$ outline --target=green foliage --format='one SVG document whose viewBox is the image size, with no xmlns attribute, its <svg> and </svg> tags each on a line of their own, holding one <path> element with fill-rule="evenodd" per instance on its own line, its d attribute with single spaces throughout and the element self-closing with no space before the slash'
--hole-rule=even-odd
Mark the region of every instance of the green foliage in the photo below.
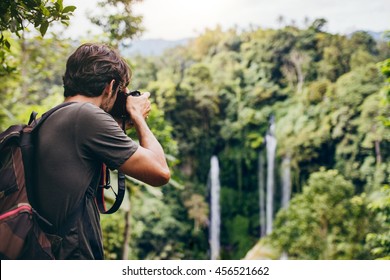
<svg viewBox="0 0 390 280">
<path fill-rule="evenodd" d="M 354 189 L 352 183 L 348 181 L 340 174 L 335 170 L 322 170 L 311 175 L 301 194 L 297 194 L 291 201 L 289 207 L 280 211 L 275 221 L 275 229 L 270 238 L 275 246 L 279 247 L 287 253 L 290 258 L 297 259 L 357 259 L 368 258 L 367 254 L 364 250 L 364 241 L 369 229 L 367 227 L 369 218 L 367 214 L 365 196 L 354 196 Z"/>
<path fill-rule="evenodd" d="M 54 0 L 50 1 L 46 0 L 24 1 L 15 1 L 9 0 L 7 1 L 3 1 L 0 5 L 0 32 L 7 30 L 15 34 L 19 37 L 21 36 L 20 32 L 26 28 L 26 22 L 33 24 L 35 29 L 39 30 L 41 35 L 44 36 L 50 23 L 57 21 L 61 21 L 63 24 L 68 25 L 70 17 L 76 8 L 75 6 L 63 6 L 63 0 Z M 7 40 L 3 41 L 5 38 L 1 38 L 1 43 L 7 45 Z"/>
<path fill-rule="evenodd" d="M 124 237 L 125 219 L 122 211 L 111 215 L 102 215 L 101 217 L 102 231 L 104 232 L 103 237 L 103 243 L 105 248 L 104 255 L 105 259 L 121 259 Z"/>
<path fill-rule="evenodd" d="M 2 85 L 0 89 L 0 128 L 4 128 L 12 124 L 19 123 L 26 123 L 32 110 L 34 110 L 41 114 L 63 100 L 62 77 L 65 70 L 65 60 L 70 51 L 70 43 L 59 40 L 55 35 L 51 39 L 43 39 L 39 37 L 34 37 L 30 39 L 22 39 L 15 41 L 12 51 L 13 63 L 20 70 L 5 76 L 0 76 L 0 81 Z M 59 61 L 64 61 L 64 63 L 59 63 Z"/>
<path fill-rule="evenodd" d="M 7 0 L 0 3 L 0 63 L 2 66 L 0 69 L 0 75 L 8 74 L 16 69 L 11 65 L 9 65 L 7 57 L 11 54 L 11 50 L 12 40 L 8 34 L 9 33 L 17 35 L 17 37 L 21 38 L 23 33 L 27 28 L 28 24 L 32 24 L 35 29 L 39 31 L 42 37 L 46 34 L 48 28 L 53 22 L 58 21 L 65 25 L 69 24 L 70 17 L 76 8 L 75 6 L 63 6 L 63 0 L 47 0 L 21 1 Z"/>
<path fill-rule="evenodd" d="M 177 242 L 183 239 L 189 229 L 188 225 L 176 219 L 175 211 L 181 211 L 177 204 L 172 204 L 172 195 L 165 193 L 157 196 L 139 189 L 133 190 L 132 205 L 132 239 L 130 243 L 133 253 L 133 258 L 140 259 L 180 259 L 185 257 L 185 249 L 182 242 Z M 174 191 L 171 187 L 166 187 L 165 192 L 169 192 Z"/>
<path fill-rule="evenodd" d="M 374 232 L 370 232 L 367 236 L 367 244 L 374 258 L 381 259 L 385 259 L 390 260 L 390 187 L 387 185 L 377 192 L 372 195 L 372 200 L 368 206 L 370 212 L 375 215 L 376 226 L 379 228 Z"/>
<path fill-rule="evenodd" d="M 381 189 L 388 183 L 390 174 L 390 137 L 388 128 L 389 110 L 389 46 L 377 43 L 365 32 L 356 33 L 349 37 L 324 32 L 325 19 L 317 19 L 304 29 L 288 26 L 275 30 L 260 28 L 242 32 L 235 29 L 224 31 L 219 27 L 207 30 L 187 45 L 168 50 L 162 57 L 138 57 L 128 59 L 133 71 L 131 87 L 151 92 L 152 108 L 148 123 L 165 150 L 172 174 L 171 183 L 161 189 L 148 187 L 128 179 L 128 187 L 131 197 L 122 210 L 130 210 L 130 219 L 126 221 L 124 212 L 102 218 L 103 231 L 106 259 L 120 259 L 125 248 L 129 247 L 128 259 L 207 259 L 209 247 L 208 240 L 209 197 L 207 184 L 211 155 L 218 155 L 221 169 L 221 258 L 226 259 L 241 259 L 259 238 L 259 202 L 258 161 L 259 153 L 264 153 L 264 137 L 269 127 L 269 118 L 274 115 L 276 123 L 277 153 L 275 173 L 275 214 L 274 233 L 261 240 L 259 248 L 264 253 L 251 251 L 251 255 L 275 258 L 277 253 L 285 251 L 291 259 L 349 259 L 388 258 L 388 189 Z M 73 42 L 55 37 L 49 39 L 16 37 L 6 30 L 2 35 L 13 45 L 6 56 L 0 56 L 8 70 L 7 75 L 0 75 L 0 124 L 2 129 L 13 123 L 25 122 L 32 109 L 42 112 L 62 101 L 62 75 L 66 58 Z M 143 30 L 138 17 L 129 25 L 133 15 L 131 7 L 136 1 L 105 0 L 105 13 L 95 21 L 106 31 L 100 40 L 118 45 L 125 42 Z M 287 154 L 291 159 L 292 200 L 288 208 L 280 210 L 281 187 L 280 164 Z M 125 245 L 125 225 L 130 221 L 130 241 Z M 136 135 L 133 130 L 129 135 L 136 140 Z"/>
<path fill-rule="evenodd" d="M 194 220 L 194 232 L 197 233 L 200 229 L 201 227 L 205 227 L 208 223 L 209 212 L 209 208 L 202 195 L 196 194 L 192 194 L 190 198 L 184 202 L 184 204 L 188 210 L 188 214 L 189 218 Z"/>
<path fill-rule="evenodd" d="M 253 242 L 256 240 L 253 238 L 247 238 L 250 233 L 250 220 L 246 217 L 240 215 L 236 215 L 232 220 L 226 221 L 226 228 L 228 229 L 228 233 L 226 235 L 228 238 L 229 243 L 231 247 L 230 250 L 225 250 L 222 257 L 230 259 L 236 259 L 238 255 L 240 257 L 244 256 L 253 245 Z"/>
<path fill-rule="evenodd" d="M 382 73 L 386 79 L 385 84 L 382 89 L 383 94 L 384 106 L 389 106 L 390 102 L 390 59 L 386 59 L 386 60 L 379 63 L 379 66 Z M 381 119 L 385 126 L 390 127 L 390 117 L 388 116 L 382 116 Z"/>
<path fill-rule="evenodd" d="M 349 64 L 351 48 L 348 46 L 348 42 L 347 38 L 343 36 L 333 35 L 326 34 L 319 36 L 318 45 L 322 51 L 321 55 L 322 59 L 318 63 L 318 75 L 322 78 L 328 79 L 333 82 L 337 80 L 338 77 L 350 70 L 350 66 Z"/>
<path fill-rule="evenodd" d="M 142 26 L 142 16 L 135 16 L 131 7 L 137 2 L 142 2 L 142 0 L 103 0 L 98 2 L 98 5 L 103 8 L 100 14 L 96 15 L 90 15 L 89 18 L 91 22 L 101 27 L 107 34 L 107 42 L 115 46 L 123 45 L 127 45 L 130 39 L 141 34 L 144 29 Z"/>
<path fill-rule="evenodd" d="M 332 191 L 322 204 L 337 199 L 347 208 L 327 217 L 333 228 L 323 234 L 325 241 L 319 240 L 315 252 L 304 257 L 311 258 L 367 258 L 371 256 L 364 248 L 366 231 L 359 232 L 349 229 L 349 225 L 368 226 L 365 195 L 353 195 L 362 191 L 371 192 L 378 189 L 388 176 L 388 133 L 381 126 L 380 117 L 387 114 L 387 107 L 380 107 L 379 92 L 384 80 L 379 74 L 375 65 L 388 49 L 379 48 L 367 33 L 356 33 L 351 38 L 322 32 L 326 21 L 319 19 L 303 30 L 290 26 L 277 30 L 259 29 L 241 33 L 234 29 L 223 32 L 220 27 L 209 29 L 185 46 L 168 51 L 163 57 L 154 59 L 153 65 L 147 60 L 143 69 L 142 62 L 136 67 L 146 70 L 154 79 L 144 87 L 155 91 L 157 104 L 164 112 L 168 122 L 174 127 L 172 134 L 178 144 L 178 171 L 182 180 L 196 186 L 186 191 L 185 201 L 190 210 L 189 221 L 194 224 L 192 228 L 199 228 L 205 216 L 205 208 L 200 206 L 198 216 L 193 211 L 201 193 L 207 199 L 206 189 L 202 188 L 207 180 L 210 156 L 217 154 L 221 164 L 222 257 L 232 259 L 242 258 L 259 234 L 257 164 L 259 150 L 263 149 L 264 136 L 268 128 L 269 116 L 276 115 L 277 164 L 286 153 L 291 156 L 293 195 L 298 196 L 311 174 L 324 166 L 328 169 L 338 169 L 345 177 L 339 182 L 342 187 L 348 185 L 345 199 L 340 198 L 337 191 Z M 310 235 L 317 220 L 308 215 L 302 223 L 307 222 L 307 240 L 317 241 L 319 235 Z M 276 198 L 281 196 L 280 190 L 276 188 Z M 349 217 L 345 222 L 336 216 Z M 308 203 L 305 195 L 301 203 Z M 280 185 L 278 177 L 275 184 Z"/>
<path fill-rule="evenodd" d="M 375 41 L 372 37 L 372 36 L 367 33 L 369 32 L 362 31 L 358 31 L 353 33 L 350 40 L 350 44 L 353 50 L 356 49 L 360 49 L 366 51 L 371 54 L 375 54 L 377 51 L 377 45 Z"/>
</svg>

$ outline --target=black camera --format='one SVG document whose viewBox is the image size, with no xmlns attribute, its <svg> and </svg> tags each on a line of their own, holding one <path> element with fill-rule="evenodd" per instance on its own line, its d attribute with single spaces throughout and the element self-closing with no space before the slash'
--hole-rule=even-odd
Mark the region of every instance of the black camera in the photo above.
<svg viewBox="0 0 390 280">
<path fill-rule="evenodd" d="M 112 110 L 109 112 L 111 116 L 115 119 L 123 119 L 121 120 L 126 121 L 130 120 L 130 116 L 127 111 L 126 108 L 126 100 L 128 96 L 139 96 L 141 95 L 140 91 L 136 90 L 128 93 L 122 92 L 118 92 L 117 97 L 113 106 Z"/>
</svg>

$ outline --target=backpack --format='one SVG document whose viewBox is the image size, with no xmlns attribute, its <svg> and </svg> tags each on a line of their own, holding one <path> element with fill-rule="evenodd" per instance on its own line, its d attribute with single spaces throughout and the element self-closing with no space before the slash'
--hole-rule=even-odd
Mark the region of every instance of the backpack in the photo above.
<svg viewBox="0 0 390 280">
<path fill-rule="evenodd" d="M 0 259 L 54 259 L 51 248 L 51 243 L 42 228 L 42 224 L 51 228 L 51 224 L 40 215 L 33 207 L 33 197 L 32 193 L 33 187 L 34 164 L 33 160 L 34 154 L 34 135 L 38 130 L 41 124 L 55 111 L 72 103 L 63 103 L 58 106 L 45 113 L 40 119 L 36 119 L 37 113 L 33 112 L 27 125 L 13 125 L 0 134 Z"/>
</svg>

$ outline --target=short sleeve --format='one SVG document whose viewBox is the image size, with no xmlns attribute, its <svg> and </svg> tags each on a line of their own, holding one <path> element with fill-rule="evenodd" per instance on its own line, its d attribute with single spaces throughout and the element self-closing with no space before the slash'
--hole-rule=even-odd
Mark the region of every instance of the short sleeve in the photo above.
<svg viewBox="0 0 390 280">
<path fill-rule="evenodd" d="M 114 119 L 108 114 L 98 107 L 90 103 L 86 103 L 80 107 L 75 125 L 77 139 L 75 139 L 77 147 L 80 147 L 80 154 L 88 160 L 98 160 L 105 163 L 110 169 L 118 169 L 137 149 L 139 145 L 125 134 Z"/>
</svg>

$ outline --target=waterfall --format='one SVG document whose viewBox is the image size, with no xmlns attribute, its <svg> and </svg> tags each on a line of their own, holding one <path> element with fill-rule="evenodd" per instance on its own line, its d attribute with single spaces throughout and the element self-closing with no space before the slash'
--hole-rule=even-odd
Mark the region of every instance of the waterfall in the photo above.
<svg viewBox="0 0 390 280">
<path fill-rule="evenodd" d="M 271 116 L 270 121 L 270 125 L 266 137 L 267 162 L 267 193 L 266 216 L 266 234 L 270 234 L 272 232 L 273 216 L 273 208 L 274 188 L 274 184 L 275 162 L 275 156 L 277 141 L 275 135 L 275 123 L 274 116 Z"/>
<path fill-rule="evenodd" d="M 261 149 L 259 153 L 258 162 L 258 178 L 259 198 L 259 215 L 260 233 L 260 237 L 262 237 L 266 235 L 266 229 L 265 208 L 265 183 L 265 175 L 264 177 L 265 166 L 263 149 Z"/>
<path fill-rule="evenodd" d="M 281 204 L 282 208 L 284 208 L 288 206 L 291 196 L 291 158 L 288 154 L 283 157 L 282 166 L 282 199 Z"/>
<path fill-rule="evenodd" d="M 219 259 L 220 249 L 220 195 L 219 164 L 217 156 L 212 156 L 210 163 L 211 165 L 209 176 L 210 200 L 210 219 L 209 236 L 210 252 L 210 256 L 211 260 L 215 260 Z"/>
</svg>

